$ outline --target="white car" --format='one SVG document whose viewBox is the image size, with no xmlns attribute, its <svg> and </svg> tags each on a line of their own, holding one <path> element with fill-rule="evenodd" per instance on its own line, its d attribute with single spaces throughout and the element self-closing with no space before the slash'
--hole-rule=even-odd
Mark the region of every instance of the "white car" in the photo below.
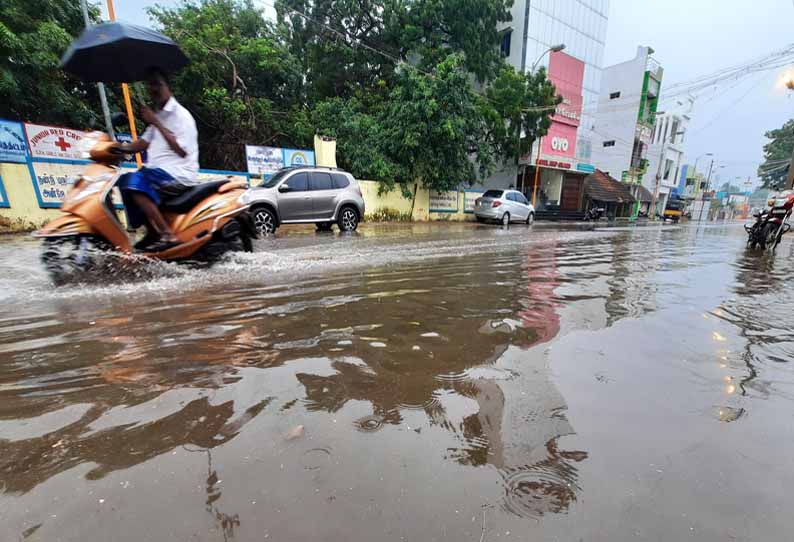
<svg viewBox="0 0 794 542">
<path fill-rule="evenodd" d="M 522 222 L 530 225 L 534 222 L 535 214 L 535 209 L 521 192 L 514 190 L 502 190 L 492 189 L 486 191 L 483 195 L 475 200 L 474 213 L 478 221 L 482 222 L 491 221 L 497 221 L 507 225 L 512 222 Z"/>
</svg>

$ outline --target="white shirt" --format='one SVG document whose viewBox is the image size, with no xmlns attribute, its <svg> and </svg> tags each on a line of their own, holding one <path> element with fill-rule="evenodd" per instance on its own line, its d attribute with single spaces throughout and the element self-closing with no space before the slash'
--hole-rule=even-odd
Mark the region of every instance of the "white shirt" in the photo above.
<svg viewBox="0 0 794 542">
<path fill-rule="evenodd" d="M 161 110 L 155 112 L 155 116 L 159 119 L 163 126 L 173 133 L 179 145 L 187 154 L 181 158 L 169 145 L 159 129 L 151 125 L 146 128 L 141 138 L 149 143 L 147 150 L 147 167 L 163 169 L 176 180 L 184 184 L 199 184 L 197 177 L 199 168 L 198 157 L 198 135 L 195 122 L 191 114 L 172 96 Z"/>
</svg>

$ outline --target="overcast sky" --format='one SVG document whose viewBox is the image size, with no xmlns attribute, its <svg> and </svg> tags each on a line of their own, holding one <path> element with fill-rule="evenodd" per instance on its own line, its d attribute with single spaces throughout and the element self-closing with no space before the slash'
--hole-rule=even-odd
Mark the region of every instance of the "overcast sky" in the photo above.
<svg viewBox="0 0 794 542">
<path fill-rule="evenodd" d="M 665 85 L 684 81 L 756 58 L 794 42 L 791 23 L 794 18 L 794 2 L 790 0 L 673 0 L 657 1 L 611 0 L 605 59 L 606 66 L 634 57 L 637 45 L 650 45 L 656 52 L 654 56 L 664 68 L 661 96 L 663 100 Z M 723 84 L 696 101 L 685 145 L 686 155 L 692 162 L 696 156 L 710 152 L 726 167 L 719 170 L 722 181 L 734 181 L 736 176 L 754 178 L 762 153 L 765 132 L 778 127 L 794 115 L 794 99 L 780 83 L 782 70 L 752 76 L 736 87 L 733 83 Z M 702 158 L 697 167 L 701 170 L 707 158 Z"/>
<path fill-rule="evenodd" d="M 678 83 L 756 58 L 794 42 L 791 23 L 794 19 L 794 0 L 654 0 L 610 0 L 610 11 L 605 58 L 605 66 L 633 58 L 638 45 L 650 45 L 656 52 L 654 56 L 665 69 L 661 95 L 663 100 L 665 84 Z M 718 171 L 722 182 L 750 176 L 754 179 L 761 158 L 765 132 L 778 127 L 794 115 L 794 98 L 780 83 L 782 70 L 752 76 L 740 83 L 727 82 L 703 94 L 696 102 L 685 144 L 687 159 L 691 164 L 696 156 L 711 152 L 724 167 Z M 115 6 L 118 19 L 143 24 L 148 22 L 143 8 L 153 4 L 176 5 L 177 0 L 115 0 Z M 702 158 L 698 164 L 699 171 L 707 169 L 709 158 Z"/>
</svg>

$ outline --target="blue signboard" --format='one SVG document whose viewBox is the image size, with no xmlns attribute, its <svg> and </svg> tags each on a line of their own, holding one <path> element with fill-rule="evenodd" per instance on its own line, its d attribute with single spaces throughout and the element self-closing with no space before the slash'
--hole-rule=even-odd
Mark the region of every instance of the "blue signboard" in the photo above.
<svg viewBox="0 0 794 542">
<path fill-rule="evenodd" d="M 10 208 L 10 203 L 7 194 L 4 187 L 2 177 L 0 177 L 0 208 Z"/>
<path fill-rule="evenodd" d="M 132 135 L 128 133 L 116 133 L 115 136 L 116 140 L 122 143 L 132 143 Z M 124 163 L 133 165 L 137 167 L 137 163 L 133 154 L 133 156 L 128 160 L 125 160 Z M 143 151 L 140 153 L 143 164 L 147 163 L 147 151 Z"/>
<path fill-rule="evenodd" d="M 576 167 L 577 170 L 582 172 L 591 173 L 595 172 L 595 168 L 593 165 L 584 163 L 578 163 Z"/>
<path fill-rule="evenodd" d="M 26 139 L 21 123 L 3 120 L 0 120 L 0 162 L 6 162 L 25 163 L 28 155 Z"/>
<path fill-rule="evenodd" d="M 311 166 L 315 166 L 315 156 L 314 151 L 294 149 L 283 149 L 284 163 L 284 167 L 293 166 L 301 166 L 306 165 Z"/>
</svg>

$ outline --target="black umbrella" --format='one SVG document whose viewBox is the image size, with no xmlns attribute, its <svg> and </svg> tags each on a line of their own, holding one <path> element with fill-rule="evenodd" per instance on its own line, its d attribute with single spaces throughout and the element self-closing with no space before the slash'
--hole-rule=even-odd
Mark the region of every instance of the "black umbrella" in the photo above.
<svg viewBox="0 0 794 542">
<path fill-rule="evenodd" d="M 134 25 L 116 22 L 100 24 L 86 28 L 78 39 L 72 42 L 61 60 L 61 67 L 66 71 L 73 74 L 86 81 L 97 82 L 133 82 L 145 79 L 147 70 L 156 67 L 168 73 L 173 72 L 187 65 L 188 61 L 187 57 L 171 39 L 153 30 Z"/>
</svg>

